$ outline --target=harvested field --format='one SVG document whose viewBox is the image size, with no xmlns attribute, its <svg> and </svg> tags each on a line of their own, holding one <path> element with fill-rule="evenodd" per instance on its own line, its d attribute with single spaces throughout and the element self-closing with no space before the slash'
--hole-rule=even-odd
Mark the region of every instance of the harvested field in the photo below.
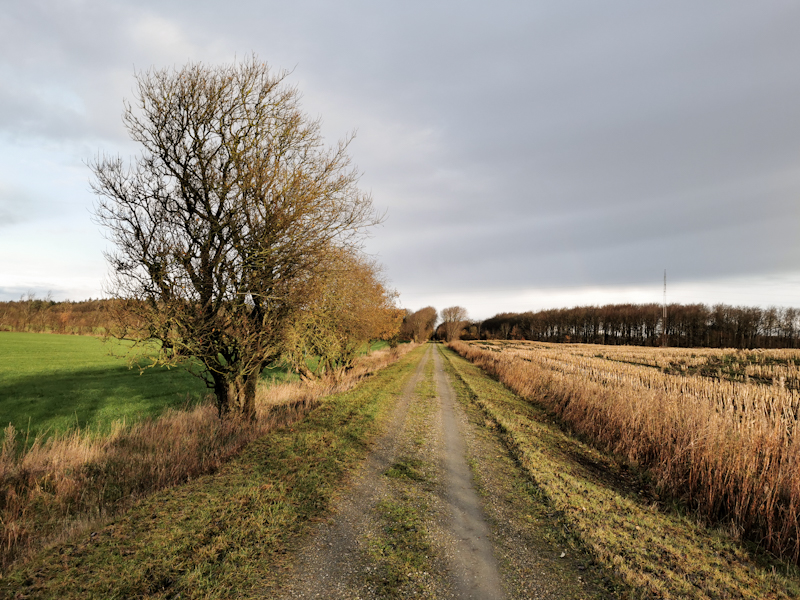
<svg viewBox="0 0 800 600">
<path fill-rule="evenodd" d="M 785 560 L 797 563 L 800 558 L 800 441 L 795 434 L 800 398 L 796 383 L 800 352 L 788 350 L 751 351 L 690 350 L 491 341 L 453 344 L 452 348 L 493 374 L 514 391 L 547 407 L 575 432 L 636 465 L 647 468 L 663 493 L 680 499 L 707 522 L 727 524 L 736 535 L 755 542 Z"/>
</svg>

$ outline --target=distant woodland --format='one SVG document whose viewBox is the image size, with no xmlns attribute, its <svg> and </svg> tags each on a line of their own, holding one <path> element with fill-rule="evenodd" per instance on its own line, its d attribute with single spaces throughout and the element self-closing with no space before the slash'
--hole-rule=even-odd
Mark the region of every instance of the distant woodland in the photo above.
<svg viewBox="0 0 800 600">
<path fill-rule="evenodd" d="M 562 343 L 592 343 L 596 344 L 658 346 L 663 340 L 663 306 L 656 304 L 616 304 L 598 307 L 590 306 L 519 313 L 500 313 L 484 321 L 464 321 L 460 339 L 512 339 Z M 786 348 L 800 348 L 800 308 L 771 308 L 693 304 L 689 305 L 671 304 L 667 306 L 666 344 L 673 347 Z M 99 299 L 60 302 L 29 296 L 18 301 L 0 302 L 0 330 L 95 335 L 103 335 L 112 325 L 111 307 L 113 300 Z M 444 338 L 444 326 L 433 329 L 438 315 L 433 307 L 427 307 L 414 313 L 406 313 L 399 339 L 423 341 L 434 335 Z"/>
<path fill-rule="evenodd" d="M 48 297 L 44 299 L 29 295 L 17 301 L 0 302 L 0 331 L 39 332 L 90 335 L 102 335 L 110 328 L 111 320 L 110 306 L 113 301 L 105 299 L 92 299 L 81 301 L 65 301 L 57 302 Z"/>
<path fill-rule="evenodd" d="M 501 313 L 480 323 L 470 323 L 461 335 L 462 339 L 516 339 L 548 342 L 656 346 L 662 344 L 664 329 L 662 304 L 615 304 L 598 307 L 591 306 L 520 313 Z M 689 305 L 671 304 L 667 306 L 666 333 L 666 345 L 676 347 L 771 348 L 797 348 L 800 344 L 800 308 L 771 308 L 694 304 Z"/>
</svg>

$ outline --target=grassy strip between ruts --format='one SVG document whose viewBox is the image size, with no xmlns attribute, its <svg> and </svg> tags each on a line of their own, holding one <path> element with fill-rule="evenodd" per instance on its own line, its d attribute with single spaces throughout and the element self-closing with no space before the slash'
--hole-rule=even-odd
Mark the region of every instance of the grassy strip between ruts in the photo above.
<svg viewBox="0 0 800 600">
<path fill-rule="evenodd" d="M 302 422 L 268 435 L 250 444 L 240 456 L 213 475 L 201 477 L 184 485 L 152 495 L 118 519 L 69 543 L 51 547 L 0 579 L 0 596 L 14 598 L 183 598 L 241 598 L 258 597 L 268 581 L 280 577 L 289 549 L 314 520 L 321 517 L 347 472 L 367 453 L 369 439 L 375 434 L 424 350 L 423 346 L 348 392 L 330 396 Z"/>
<path fill-rule="evenodd" d="M 428 359 L 421 378 L 414 389 L 415 399 L 410 405 L 400 442 L 400 455 L 383 475 L 388 478 L 387 485 L 390 492 L 374 507 L 381 529 L 367 544 L 369 556 L 374 566 L 368 578 L 380 598 L 417 597 L 429 597 L 430 574 L 434 572 L 431 543 L 425 520 L 430 510 L 430 496 L 435 478 L 435 467 L 424 460 L 423 448 L 432 413 L 435 409 L 433 400 L 436 396 L 433 380 L 433 361 Z"/>
<path fill-rule="evenodd" d="M 681 507 L 662 501 L 648 485 L 645 477 L 566 434 L 543 409 L 521 398 L 448 349 L 445 353 L 455 372 L 469 389 L 473 399 L 500 430 L 507 445 L 550 503 L 554 513 L 565 522 L 575 543 L 588 548 L 610 579 L 622 585 L 617 592 L 623 596 L 633 598 L 791 598 L 800 596 L 800 577 L 796 569 L 736 543 L 724 531 L 707 529 L 681 512 Z"/>
</svg>

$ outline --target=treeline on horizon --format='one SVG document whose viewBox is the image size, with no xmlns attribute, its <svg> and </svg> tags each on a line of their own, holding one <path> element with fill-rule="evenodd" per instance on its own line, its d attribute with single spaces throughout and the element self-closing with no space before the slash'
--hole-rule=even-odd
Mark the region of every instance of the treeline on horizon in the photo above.
<svg viewBox="0 0 800 600">
<path fill-rule="evenodd" d="M 618 304 L 542 310 L 537 312 L 501 313 L 483 321 L 468 321 L 463 324 L 460 339 L 511 339 L 561 343 L 657 346 L 663 343 L 663 305 L 655 304 Z M 800 309 L 794 308 L 691 304 L 670 304 L 667 308 L 666 344 L 673 347 L 800 348 Z M 56 301 L 30 295 L 17 301 L 0 301 L 0 330 L 90 335 L 101 335 L 113 327 L 111 307 L 114 299 L 92 299 L 80 301 Z M 444 337 L 444 326 L 433 329 L 438 314 L 431 306 L 414 313 L 408 312 L 399 336 L 401 340 L 423 340 L 432 336 Z"/>
<path fill-rule="evenodd" d="M 501 313 L 480 323 L 474 322 L 465 326 L 461 339 L 511 339 L 561 343 L 657 346 L 663 343 L 672 347 L 751 348 L 796 348 L 800 346 L 800 309 L 772 307 L 766 308 L 741 306 L 692 304 L 687 305 L 671 304 L 667 305 L 666 336 L 664 341 L 663 305 L 655 304 L 614 304 L 602 306 L 589 306 L 518 313 Z"/>
<path fill-rule="evenodd" d="M 80 301 L 54 301 L 49 295 L 43 299 L 30 294 L 17 301 L 0 301 L 0 330 L 22 332 L 74 334 L 85 335 L 102 335 L 112 327 L 110 307 L 115 300 L 105 299 L 92 299 Z"/>
</svg>

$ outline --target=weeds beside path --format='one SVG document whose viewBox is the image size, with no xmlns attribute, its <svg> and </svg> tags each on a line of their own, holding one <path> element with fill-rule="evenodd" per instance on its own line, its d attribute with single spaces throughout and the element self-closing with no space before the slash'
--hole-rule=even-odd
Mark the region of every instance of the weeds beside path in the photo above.
<svg viewBox="0 0 800 600">
<path fill-rule="evenodd" d="M 204 475 L 176 487 L 153 494 L 107 525 L 73 536 L 69 542 L 55 544 L 5 574 L 0 581 L 0 598 L 172 598 L 245 598 L 257 594 L 266 579 L 278 577 L 285 563 L 286 552 L 293 542 L 326 507 L 344 473 L 368 452 L 368 441 L 393 404 L 406 377 L 413 369 L 419 350 L 370 377 L 350 391 L 330 396 L 303 420 L 251 442 L 241 454 L 212 475 Z"/>
</svg>

